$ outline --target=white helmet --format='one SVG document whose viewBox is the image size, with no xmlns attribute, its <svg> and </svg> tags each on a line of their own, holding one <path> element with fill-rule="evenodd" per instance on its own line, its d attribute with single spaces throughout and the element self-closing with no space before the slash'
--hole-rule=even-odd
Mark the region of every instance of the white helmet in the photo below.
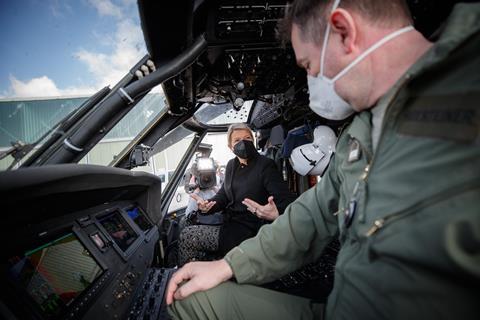
<svg viewBox="0 0 480 320">
<path fill-rule="evenodd" d="M 336 136 L 333 130 L 327 126 L 318 126 L 314 131 L 314 139 L 313 143 L 302 145 L 293 150 L 289 159 L 294 170 L 301 175 L 304 176 L 308 174 L 313 175 L 322 175 L 327 167 L 332 155 L 335 151 L 336 140 Z"/>
</svg>

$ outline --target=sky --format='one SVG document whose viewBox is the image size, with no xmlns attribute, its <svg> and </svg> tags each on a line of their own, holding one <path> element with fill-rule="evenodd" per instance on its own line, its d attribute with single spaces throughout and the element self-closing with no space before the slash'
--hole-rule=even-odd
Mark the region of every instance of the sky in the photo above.
<svg viewBox="0 0 480 320">
<path fill-rule="evenodd" d="M 147 53 L 141 30 L 136 0 L 0 0 L 0 99 L 13 98 L 90 95 L 107 85 L 114 86 L 129 70 L 137 62 Z"/>
</svg>

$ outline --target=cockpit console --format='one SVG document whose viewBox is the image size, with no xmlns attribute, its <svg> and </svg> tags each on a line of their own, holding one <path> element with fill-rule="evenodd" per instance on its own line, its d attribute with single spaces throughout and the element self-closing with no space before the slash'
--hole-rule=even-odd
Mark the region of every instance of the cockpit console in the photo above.
<svg viewBox="0 0 480 320">
<path fill-rule="evenodd" d="M 0 189 L 6 196 L 6 209 L 10 214 L 2 236 L 7 249 L 2 251 L 2 307 L 8 310 L 3 314 L 11 314 L 14 319 L 169 319 L 164 299 L 167 282 L 174 269 L 160 268 L 159 258 L 153 253 L 161 251 L 161 237 L 157 224 L 158 214 L 157 205 L 152 201 L 160 187 L 160 179 L 152 175 L 119 169 L 80 165 L 55 166 L 61 171 L 56 177 L 45 179 L 45 167 L 25 169 L 29 177 L 20 183 L 9 180 L 9 173 L 2 173 Z M 112 197 L 109 189 L 115 185 L 123 185 L 123 191 Z M 96 175 L 98 183 L 85 183 L 85 177 Z M 63 180 L 68 180 L 70 190 L 59 188 Z M 70 202 L 70 192 L 80 195 L 75 202 Z M 41 214 L 49 216 L 48 221 L 41 221 Z M 17 179 L 21 179 L 21 171 L 17 171 Z"/>
</svg>

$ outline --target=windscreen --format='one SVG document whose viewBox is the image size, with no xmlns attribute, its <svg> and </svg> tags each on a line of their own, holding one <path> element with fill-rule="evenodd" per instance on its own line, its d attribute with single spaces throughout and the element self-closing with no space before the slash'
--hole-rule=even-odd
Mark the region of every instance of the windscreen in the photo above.
<svg viewBox="0 0 480 320">
<path fill-rule="evenodd" d="M 56 318 L 63 313 L 70 304 L 102 274 L 103 270 L 91 256 L 89 251 L 78 241 L 74 234 L 69 233 L 56 240 L 45 244 L 24 254 L 23 258 L 17 257 L 11 259 L 13 265 L 9 270 L 9 276 L 18 286 L 22 287 L 33 300 L 45 318 Z"/>
<path fill-rule="evenodd" d="M 132 243 L 138 238 L 138 235 L 131 227 L 120 213 L 121 212 L 116 211 L 106 216 L 102 217 L 99 221 L 103 227 L 122 251 L 126 252 Z"/>
</svg>

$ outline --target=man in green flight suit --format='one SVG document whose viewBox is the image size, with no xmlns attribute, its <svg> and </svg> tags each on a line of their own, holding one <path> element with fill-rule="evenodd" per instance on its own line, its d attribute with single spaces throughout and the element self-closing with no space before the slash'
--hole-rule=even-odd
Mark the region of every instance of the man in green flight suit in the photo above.
<svg viewBox="0 0 480 320">
<path fill-rule="evenodd" d="M 350 115 L 352 107 L 358 114 L 339 138 L 336 154 L 320 184 L 303 194 L 273 223 L 262 228 L 256 237 L 245 241 L 218 261 L 189 263 L 176 272 L 169 283 L 166 298 L 173 318 L 190 319 L 475 319 L 479 318 L 480 250 L 480 4 L 460 4 L 455 7 L 438 40 L 433 44 L 412 28 L 408 9 L 402 0 L 295 0 L 285 19 L 291 30 L 291 39 L 298 63 L 307 70 L 312 110 L 318 113 L 336 119 Z M 255 286 L 273 280 L 317 259 L 326 245 L 338 235 L 342 244 L 336 266 L 334 287 L 326 305 Z"/>
</svg>

